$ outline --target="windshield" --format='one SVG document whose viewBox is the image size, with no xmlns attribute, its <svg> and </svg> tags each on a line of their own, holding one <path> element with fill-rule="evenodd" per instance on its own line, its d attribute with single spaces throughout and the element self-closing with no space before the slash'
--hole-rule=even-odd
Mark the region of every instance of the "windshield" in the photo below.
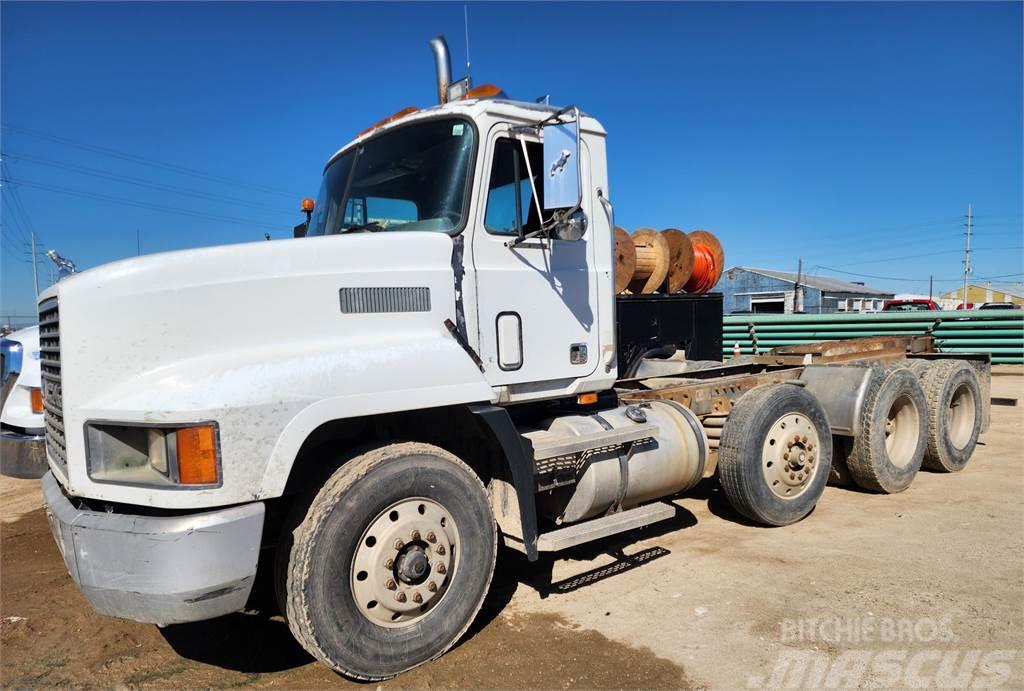
<svg viewBox="0 0 1024 691">
<path fill-rule="evenodd" d="M 403 127 L 364 142 L 338 159 L 327 169 L 309 226 L 307 236 L 327 235 L 360 230 L 377 231 L 390 230 L 451 232 L 462 225 L 467 185 L 475 150 L 474 129 L 466 120 L 452 118 L 427 121 Z"/>
</svg>

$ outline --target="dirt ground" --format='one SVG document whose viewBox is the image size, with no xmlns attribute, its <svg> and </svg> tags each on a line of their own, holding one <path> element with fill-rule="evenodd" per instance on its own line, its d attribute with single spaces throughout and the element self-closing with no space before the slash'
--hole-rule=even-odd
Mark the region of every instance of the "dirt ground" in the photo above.
<svg viewBox="0 0 1024 691">
<path fill-rule="evenodd" d="M 813 514 L 797 525 L 773 530 L 751 526 L 732 512 L 713 482 L 676 501 L 677 519 L 532 566 L 514 553 L 503 553 L 489 602 L 468 636 L 446 656 L 382 686 L 393 687 L 695 688 L 897 686 L 966 686 L 972 683 L 1024 688 L 1024 376 L 994 376 L 992 396 L 1021 398 L 1017 407 L 993 407 L 993 424 L 968 467 L 957 476 L 922 472 L 907 493 L 888 497 L 830 486 Z M 280 616 L 255 612 L 165 629 L 95 615 L 69 580 L 40 509 L 39 483 L 0 479 L 0 684 L 4 687 L 244 687 L 319 688 L 351 685 L 315 662 L 293 642 Z"/>
</svg>

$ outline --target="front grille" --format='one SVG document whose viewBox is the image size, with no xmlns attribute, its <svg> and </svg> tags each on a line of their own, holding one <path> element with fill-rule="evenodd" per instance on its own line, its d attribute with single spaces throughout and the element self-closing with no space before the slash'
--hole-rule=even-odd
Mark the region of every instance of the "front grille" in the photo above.
<svg viewBox="0 0 1024 691">
<path fill-rule="evenodd" d="M 59 311 L 56 298 L 51 298 L 39 304 L 39 327 L 42 385 L 46 441 L 48 451 L 61 466 L 66 469 L 67 461 L 62 399 Z"/>
</svg>

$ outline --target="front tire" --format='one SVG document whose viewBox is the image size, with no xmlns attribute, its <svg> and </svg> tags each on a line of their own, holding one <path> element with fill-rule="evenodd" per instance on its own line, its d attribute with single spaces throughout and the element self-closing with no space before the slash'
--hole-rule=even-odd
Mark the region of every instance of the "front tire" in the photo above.
<svg viewBox="0 0 1024 691">
<path fill-rule="evenodd" d="M 496 527 L 485 487 L 473 471 L 453 455 L 437 447 L 417 442 L 385 446 L 360 455 L 339 468 L 319 491 L 293 535 L 284 585 L 288 623 L 295 637 L 309 653 L 338 672 L 355 679 L 378 680 L 389 678 L 442 655 L 465 633 L 481 607 L 493 574 L 497 548 Z"/>
</svg>

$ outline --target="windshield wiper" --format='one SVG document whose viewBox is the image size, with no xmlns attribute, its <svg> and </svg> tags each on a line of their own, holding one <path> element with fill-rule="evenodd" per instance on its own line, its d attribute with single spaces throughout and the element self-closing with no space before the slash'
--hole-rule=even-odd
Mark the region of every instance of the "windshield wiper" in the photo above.
<svg viewBox="0 0 1024 691">
<path fill-rule="evenodd" d="M 342 234 L 352 232 L 376 232 L 385 230 L 384 226 L 377 222 L 369 222 L 364 224 L 354 225 L 340 230 L 338 234 Z"/>
</svg>

